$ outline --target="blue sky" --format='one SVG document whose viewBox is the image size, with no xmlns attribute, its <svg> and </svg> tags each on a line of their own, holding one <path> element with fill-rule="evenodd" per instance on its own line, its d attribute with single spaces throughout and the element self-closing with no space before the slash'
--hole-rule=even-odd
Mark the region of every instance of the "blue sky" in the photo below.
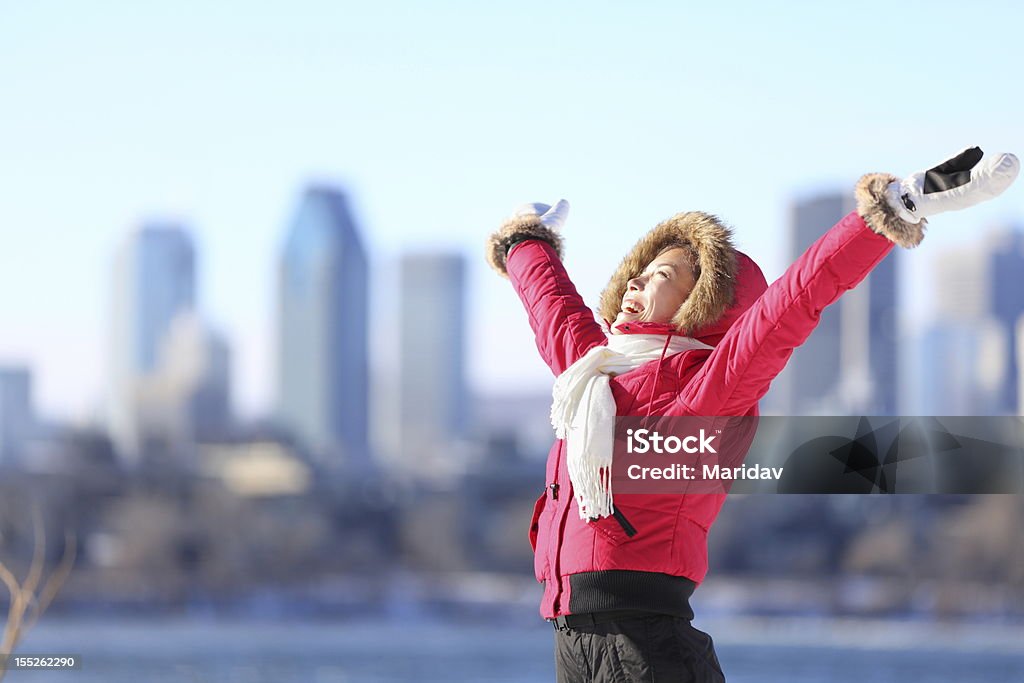
<svg viewBox="0 0 1024 683">
<path fill-rule="evenodd" d="M 203 311 L 234 345 L 238 405 L 249 414 L 265 410 L 272 397 L 274 272 L 285 226 L 301 186 L 312 179 L 338 182 L 350 191 L 374 266 L 371 304 L 376 365 L 385 365 L 393 339 L 398 277 L 394 259 L 405 249 L 456 249 L 470 257 L 470 379 L 479 389 L 544 388 L 550 380 L 535 355 L 525 317 L 506 283 L 488 272 L 481 257 L 483 239 L 516 204 L 568 197 L 573 207 L 567 226 L 568 266 L 585 298 L 593 302 L 623 253 L 648 227 L 681 210 L 716 212 L 736 228 L 737 241 L 775 278 L 783 271 L 787 211 L 792 198 L 849 186 L 861 173 L 882 169 L 902 175 L 929 166 L 966 145 L 1024 153 L 1024 99 L 1019 84 L 1024 57 L 1024 12 L 1016 3 L 700 3 L 625 3 L 313 2 L 0 2 L 0 321 L 0 363 L 29 362 L 36 372 L 38 403 L 48 415 L 78 417 L 94 414 L 103 395 L 110 294 L 109 271 L 116 245 L 132 227 L 148 217 L 179 218 L 191 225 L 200 251 L 200 298 Z M 975 239 L 987 225 L 1024 218 L 1024 181 L 994 203 L 935 220 L 924 246 L 906 256 L 903 301 L 920 318 L 930 285 L 927 264 L 935 253 Z"/>
</svg>

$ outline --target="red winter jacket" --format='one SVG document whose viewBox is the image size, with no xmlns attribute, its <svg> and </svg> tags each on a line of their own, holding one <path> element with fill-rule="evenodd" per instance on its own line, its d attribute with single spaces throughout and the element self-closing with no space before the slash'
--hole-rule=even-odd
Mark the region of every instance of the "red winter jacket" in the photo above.
<svg viewBox="0 0 1024 683">
<path fill-rule="evenodd" d="M 758 402 L 797 346 L 810 335 L 825 307 L 859 283 L 893 248 L 892 240 L 870 229 L 858 213 L 851 213 L 824 234 L 769 288 L 757 264 L 737 251 L 729 308 L 713 322 L 691 335 L 715 347 L 711 350 L 689 350 L 647 364 L 610 379 L 618 415 L 739 416 L 757 414 Z M 535 574 L 545 587 L 540 610 L 543 617 L 615 609 L 641 609 L 687 615 L 689 593 L 703 580 L 708 568 L 707 535 L 724 501 L 724 494 L 674 495 L 634 494 L 615 496 L 616 515 L 586 522 L 580 519 L 567 469 L 565 441 L 557 440 L 547 459 L 545 492 L 537 499 L 529 535 L 535 551 Z M 527 312 L 539 352 L 556 377 L 595 345 L 606 344 L 606 335 L 571 283 L 556 250 L 549 242 L 529 235 L 515 243 L 505 263 L 508 275 Z M 673 327 L 645 324 L 622 331 L 674 333 Z M 622 295 L 622 289 L 610 294 L 614 309 Z M 620 273 L 623 282 L 639 273 Z M 607 320 L 615 311 L 601 310 Z M 645 256 L 633 265 L 646 266 Z"/>
</svg>

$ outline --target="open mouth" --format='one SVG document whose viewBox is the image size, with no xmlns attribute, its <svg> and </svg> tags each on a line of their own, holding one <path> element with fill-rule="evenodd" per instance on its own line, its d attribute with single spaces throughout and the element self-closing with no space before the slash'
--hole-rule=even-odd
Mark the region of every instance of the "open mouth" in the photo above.
<svg viewBox="0 0 1024 683">
<path fill-rule="evenodd" d="M 635 315 L 641 314 L 644 310 L 643 305 L 633 300 L 624 300 L 622 307 L 622 311 L 628 314 Z"/>
</svg>

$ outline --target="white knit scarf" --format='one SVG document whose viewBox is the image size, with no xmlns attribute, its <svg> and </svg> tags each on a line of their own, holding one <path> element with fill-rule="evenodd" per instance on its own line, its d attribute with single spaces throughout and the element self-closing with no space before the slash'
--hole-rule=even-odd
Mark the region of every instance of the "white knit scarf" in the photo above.
<svg viewBox="0 0 1024 683">
<path fill-rule="evenodd" d="M 588 520 L 613 514 L 611 472 L 616 408 L 610 387 L 610 377 L 627 372 L 653 360 L 658 360 L 665 345 L 665 336 L 652 334 L 610 334 L 608 344 L 592 348 L 559 376 L 554 384 L 551 421 L 558 438 L 566 440 L 568 470 L 581 519 Z M 687 350 L 714 348 L 692 338 L 672 335 L 665 356 Z"/>
</svg>

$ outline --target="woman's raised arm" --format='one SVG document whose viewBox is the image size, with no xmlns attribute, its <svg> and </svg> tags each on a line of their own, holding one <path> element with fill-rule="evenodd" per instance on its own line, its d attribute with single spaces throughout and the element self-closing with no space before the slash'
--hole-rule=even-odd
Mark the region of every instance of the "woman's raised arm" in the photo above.
<svg viewBox="0 0 1024 683">
<path fill-rule="evenodd" d="M 554 374 L 559 375 L 590 349 L 608 342 L 605 333 L 595 319 L 593 311 L 585 305 L 561 263 L 562 239 L 557 231 L 564 222 L 568 212 L 568 203 L 563 199 L 553 207 L 541 204 L 526 205 L 508 220 L 488 239 L 487 258 L 494 269 L 511 281 L 526 310 L 539 352 Z"/>
<path fill-rule="evenodd" d="M 916 173 L 902 180 L 886 174 L 867 174 L 857 185 L 857 211 L 850 213 L 808 248 L 730 328 L 693 381 L 689 383 L 680 396 L 686 411 L 702 415 L 746 415 L 767 391 L 772 380 L 780 373 L 794 350 L 813 332 L 823 309 L 862 281 L 896 244 L 913 248 L 923 239 L 926 217 L 946 211 L 966 208 L 1001 194 L 1015 179 L 1020 163 L 1012 154 L 1001 154 L 981 163 L 982 151 L 974 146 L 929 170 Z"/>
</svg>

